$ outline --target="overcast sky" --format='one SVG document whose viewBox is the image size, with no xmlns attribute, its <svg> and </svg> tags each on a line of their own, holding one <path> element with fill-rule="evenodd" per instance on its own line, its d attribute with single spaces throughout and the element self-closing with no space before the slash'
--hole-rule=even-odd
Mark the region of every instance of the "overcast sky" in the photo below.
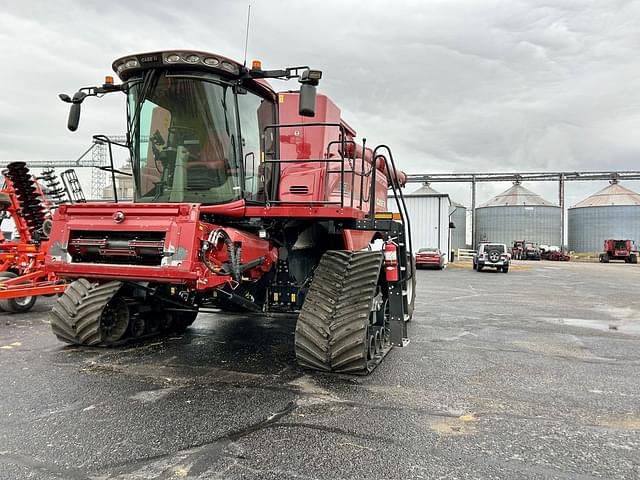
<svg viewBox="0 0 640 480">
<path fill-rule="evenodd" d="M 248 57 L 262 59 L 265 69 L 306 64 L 325 72 L 320 89 L 341 107 L 345 120 L 371 143 L 390 144 L 401 167 L 408 172 L 438 172 L 639 169 L 640 139 L 640 1 L 609 0 L 433 1 L 253 1 Z M 124 130 L 124 97 L 115 94 L 101 99 L 90 98 L 84 103 L 80 128 L 76 134 L 66 131 L 67 106 L 56 98 L 59 92 L 73 93 L 78 87 L 100 84 L 115 58 L 131 53 L 172 48 L 191 48 L 216 52 L 242 61 L 248 1 L 198 1 L 3 1 L 0 10 L 0 52 L 3 63 L 0 102 L 0 160 L 75 159 L 90 144 L 93 133 L 118 134 Z M 604 184 L 570 185 L 567 202 L 572 204 Z M 433 185 L 469 204 L 469 186 Z M 509 184 L 483 185 L 478 192 L 480 202 L 507 188 Z M 557 185 L 531 184 L 532 189 L 557 202 Z"/>
</svg>

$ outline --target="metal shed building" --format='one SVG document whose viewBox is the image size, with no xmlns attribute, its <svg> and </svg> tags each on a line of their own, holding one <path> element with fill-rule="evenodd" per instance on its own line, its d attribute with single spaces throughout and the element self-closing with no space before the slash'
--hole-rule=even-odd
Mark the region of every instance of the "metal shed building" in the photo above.
<svg viewBox="0 0 640 480">
<path fill-rule="evenodd" d="M 454 201 L 452 201 L 450 215 L 450 220 L 456 228 L 451 228 L 451 249 L 454 250 L 467 247 L 466 237 L 467 209 L 464 205 Z"/>
<path fill-rule="evenodd" d="M 516 182 L 512 187 L 476 208 L 475 231 L 475 245 L 484 241 L 503 243 L 510 247 L 515 240 L 524 240 L 546 245 L 561 245 L 561 211 L 560 207 L 550 202 Z"/>
<path fill-rule="evenodd" d="M 436 247 L 449 256 L 450 246 L 449 216 L 451 208 L 451 202 L 449 195 L 438 192 L 428 185 L 424 185 L 417 190 L 404 196 L 407 209 L 411 221 L 412 237 L 412 243 L 414 251 L 427 247 Z M 388 204 L 392 210 L 395 210 L 395 203 L 391 197 Z"/>
<path fill-rule="evenodd" d="M 612 181 L 610 185 L 585 199 L 568 209 L 568 244 L 570 250 L 583 253 L 590 252 L 599 252 L 603 247 L 604 239 L 634 240 L 637 245 L 640 241 L 640 194 L 633 191 L 617 183 L 617 181 Z"/>
</svg>

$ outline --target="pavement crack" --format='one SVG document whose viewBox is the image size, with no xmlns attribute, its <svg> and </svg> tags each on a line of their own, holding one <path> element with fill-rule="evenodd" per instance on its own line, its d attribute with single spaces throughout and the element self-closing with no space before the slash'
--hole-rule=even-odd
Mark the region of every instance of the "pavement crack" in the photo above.
<svg viewBox="0 0 640 480">
<path fill-rule="evenodd" d="M 105 465 L 103 470 L 111 470 L 111 475 L 125 475 L 130 474 L 152 463 L 172 457 L 184 456 L 182 463 L 191 464 L 190 475 L 205 473 L 208 467 L 210 467 L 212 458 L 219 458 L 225 456 L 224 448 L 228 445 L 256 432 L 273 426 L 298 407 L 292 400 L 283 408 L 264 419 L 237 430 L 232 430 L 209 441 L 198 443 L 173 452 L 169 452 L 117 464 Z M 163 475 L 170 475 L 170 471 L 164 471 Z"/>
<path fill-rule="evenodd" d="M 283 409 L 271 415 L 266 419 L 244 428 L 230 432 L 224 437 L 232 441 L 236 441 L 247 435 L 271 426 L 280 421 L 280 419 L 294 411 L 297 407 L 296 403 L 292 401 L 287 404 Z"/>
<path fill-rule="evenodd" d="M 355 438 L 362 440 L 375 441 L 401 446 L 402 444 L 389 439 L 389 438 L 373 435 L 361 434 L 345 430 L 338 427 L 334 427 L 323 425 L 313 424 L 298 422 L 287 422 L 285 423 L 281 423 L 269 425 L 267 428 L 288 428 L 293 427 L 310 429 L 332 434 L 341 435 L 346 437 Z"/>
<path fill-rule="evenodd" d="M 24 466 L 31 470 L 35 470 L 66 480 L 90 480 L 91 478 L 88 474 L 77 468 L 63 467 L 41 461 L 29 456 L 8 452 L 0 453 L 0 463 L 6 463 Z"/>
</svg>

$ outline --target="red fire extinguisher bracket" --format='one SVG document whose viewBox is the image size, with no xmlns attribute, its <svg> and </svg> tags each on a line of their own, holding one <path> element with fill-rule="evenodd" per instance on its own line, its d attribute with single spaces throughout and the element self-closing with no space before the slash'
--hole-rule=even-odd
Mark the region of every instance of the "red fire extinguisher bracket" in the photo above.
<svg viewBox="0 0 640 480">
<path fill-rule="evenodd" d="M 384 247 L 384 253 L 385 275 L 387 282 L 395 282 L 399 281 L 399 272 L 398 265 L 397 246 L 392 242 L 387 242 Z"/>
</svg>

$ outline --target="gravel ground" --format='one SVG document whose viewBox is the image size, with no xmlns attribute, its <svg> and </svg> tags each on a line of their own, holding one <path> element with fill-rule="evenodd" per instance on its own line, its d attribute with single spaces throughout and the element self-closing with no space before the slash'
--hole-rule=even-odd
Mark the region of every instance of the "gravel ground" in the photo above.
<svg viewBox="0 0 640 480">
<path fill-rule="evenodd" d="M 0 478 L 68 479 L 183 478 L 257 479 L 554 478 L 640 478 L 640 302 L 638 298 L 639 266 L 621 264 L 553 263 L 516 264 L 509 273 L 473 272 L 469 266 L 455 265 L 444 271 L 419 271 L 417 310 L 410 328 L 411 345 L 394 350 L 369 377 L 333 376 L 303 372 L 296 366 L 293 350 L 294 319 L 202 314 L 187 334 L 115 350 L 66 348 L 51 335 L 46 314 L 52 302 L 42 298 L 31 313 L 17 316 L 0 313 Z"/>
</svg>

